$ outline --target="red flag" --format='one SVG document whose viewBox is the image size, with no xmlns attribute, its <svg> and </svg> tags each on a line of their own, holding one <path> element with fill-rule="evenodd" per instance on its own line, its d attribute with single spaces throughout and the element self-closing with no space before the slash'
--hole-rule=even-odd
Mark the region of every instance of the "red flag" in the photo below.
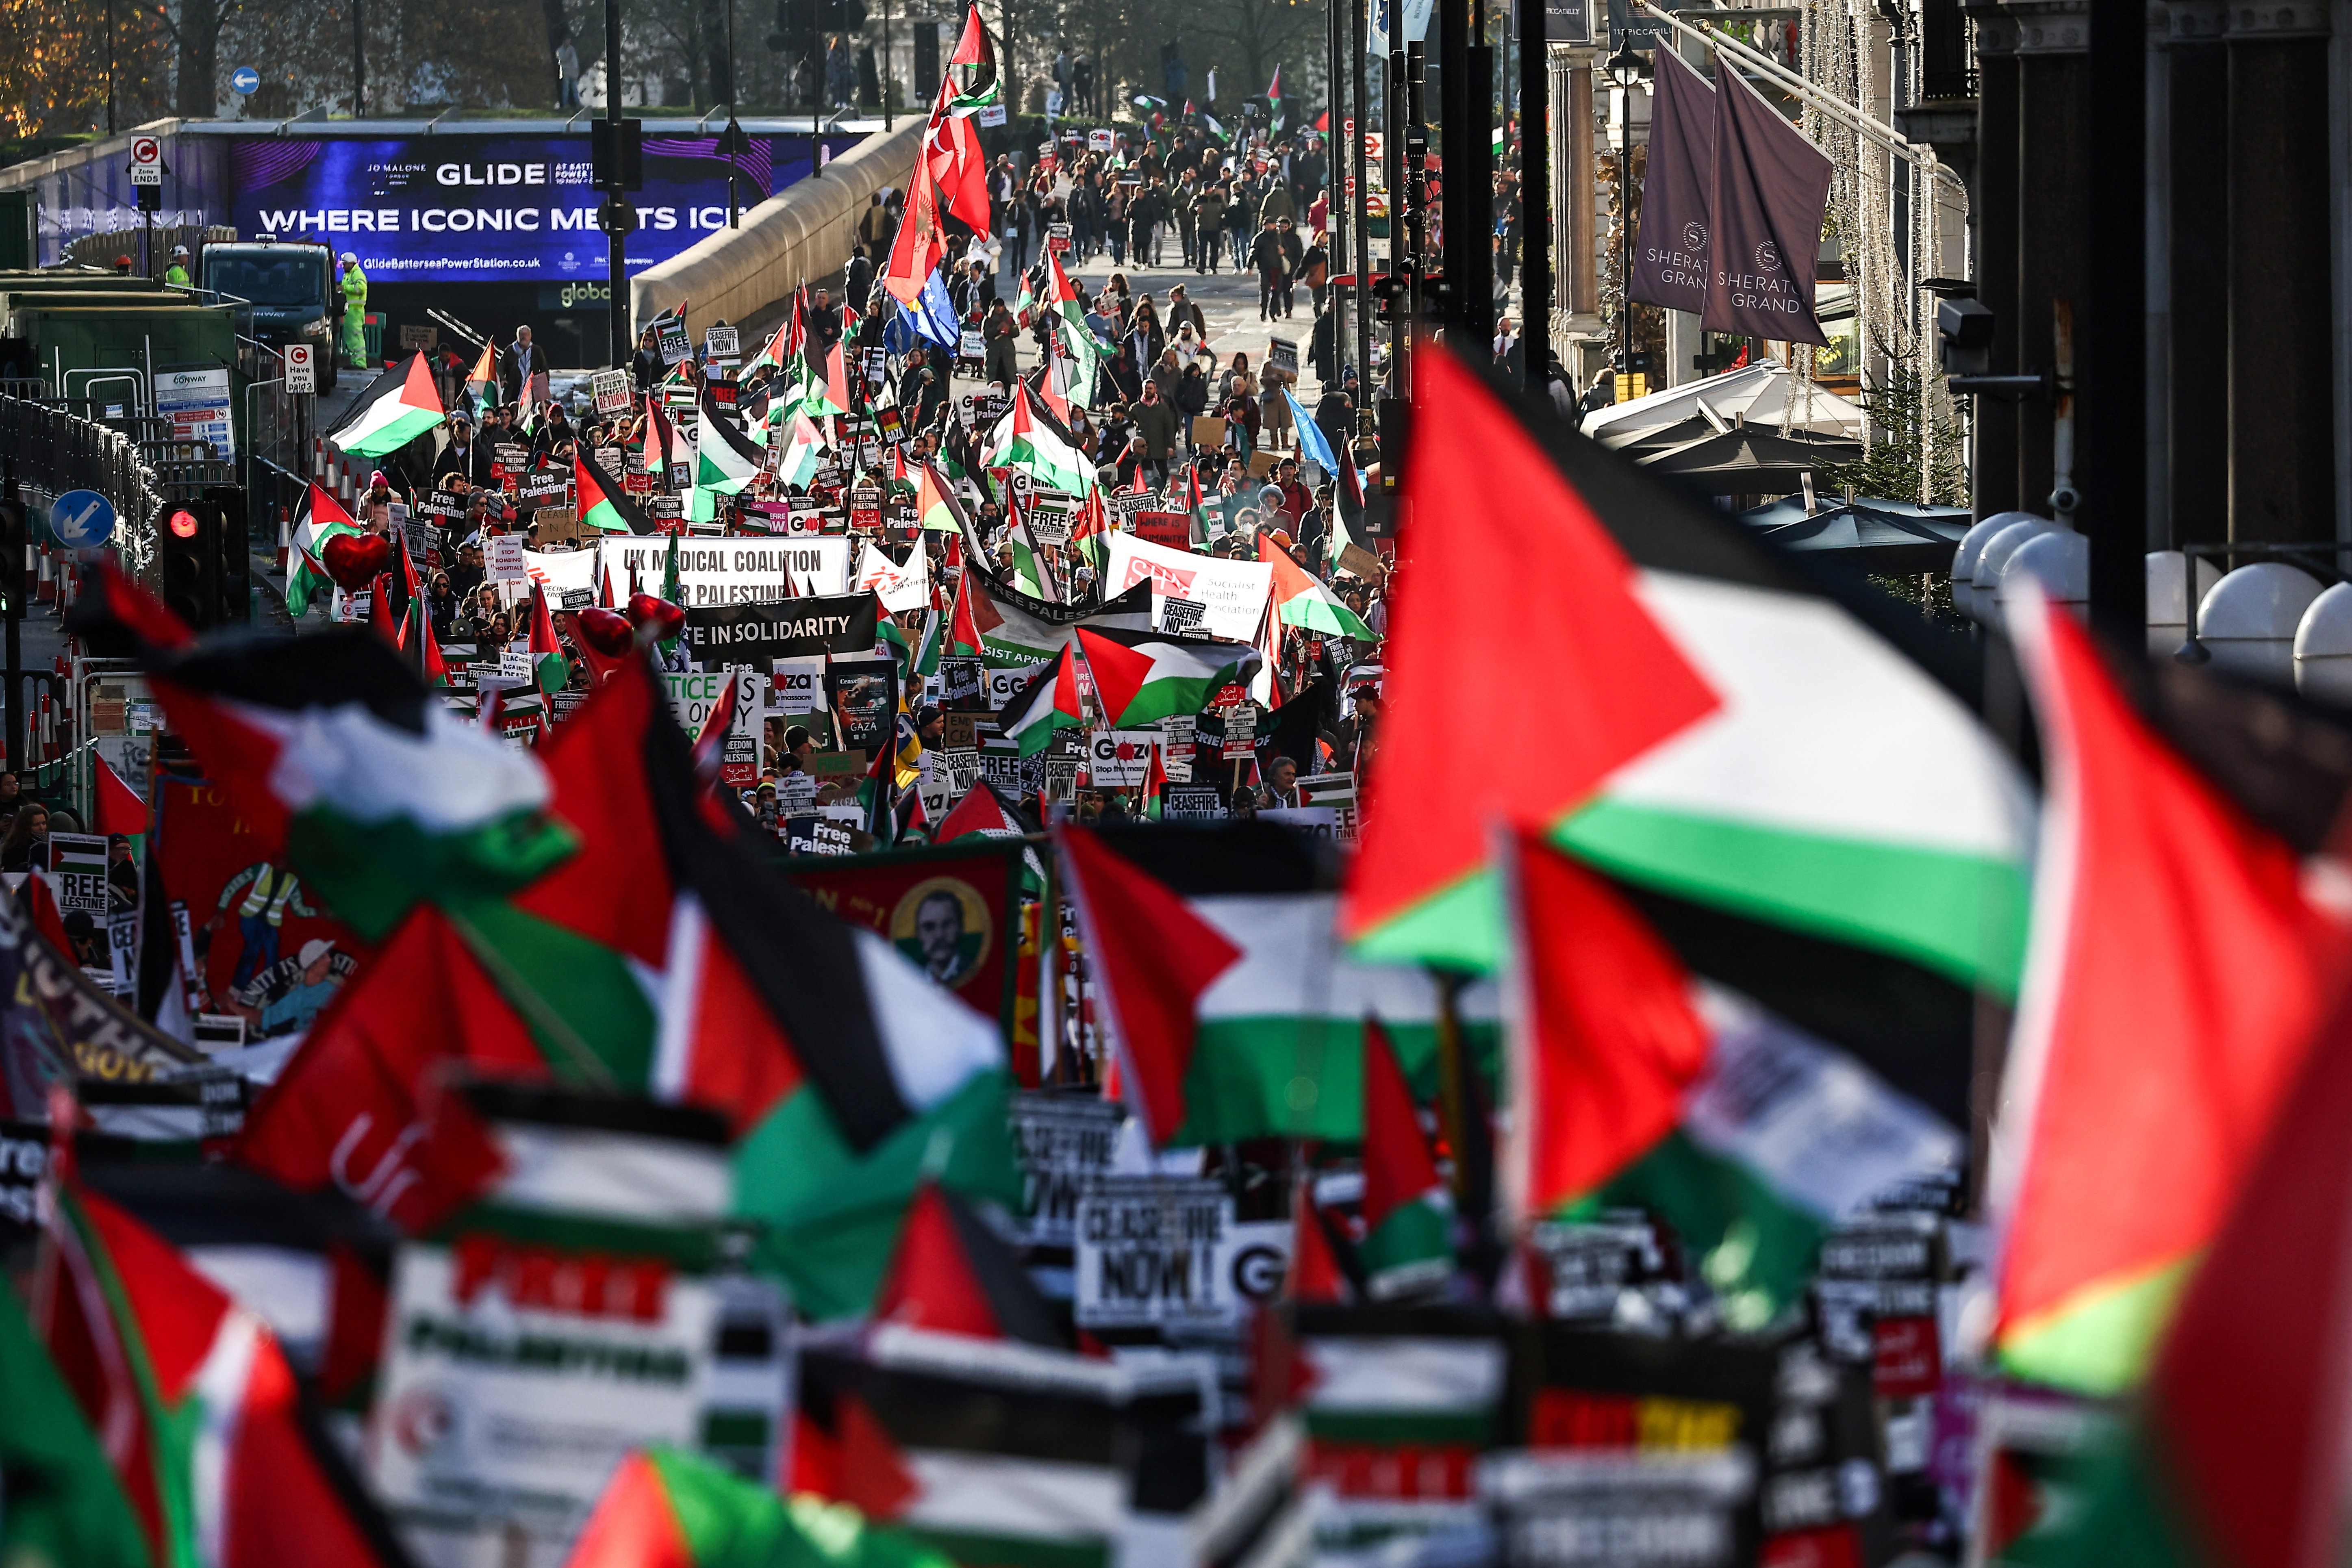
<svg viewBox="0 0 2352 1568">
<path fill-rule="evenodd" d="M 2301 860 L 2154 732 L 2114 682 L 2084 631 L 2065 612 L 2037 599 L 2009 620 L 2042 731 L 2045 789 L 2029 950 L 1988 1194 L 2006 1229 L 1996 1336 L 2003 1360 L 2044 1380 L 2106 1393 L 2134 1382 L 2192 1261 L 2208 1247 L 2299 1068 L 2334 984 L 2344 930 L 2305 900 Z"/>
</svg>

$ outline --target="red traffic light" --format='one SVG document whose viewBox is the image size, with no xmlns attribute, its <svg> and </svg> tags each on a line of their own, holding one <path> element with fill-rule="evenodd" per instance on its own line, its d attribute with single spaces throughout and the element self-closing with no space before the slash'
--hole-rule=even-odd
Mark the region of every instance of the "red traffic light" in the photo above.
<svg viewBox="0 0 2352 1568">
<path fill-rule="evenodd" d="M 168 515 L 167 525 L 173 535 L 183 539 L 193 539 L 198 531 L 199 523 L 195 514 L 184 508 L 176 508 Z"/>
</svg>

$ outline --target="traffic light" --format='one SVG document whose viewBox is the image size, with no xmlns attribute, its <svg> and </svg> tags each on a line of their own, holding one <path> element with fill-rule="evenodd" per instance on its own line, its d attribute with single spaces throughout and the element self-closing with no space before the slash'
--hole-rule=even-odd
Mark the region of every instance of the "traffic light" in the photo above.
<svg viewBox="0 0 2352 1568">
<path fill-rule="evenodd" d="M 198 494 L 164 502 L 156 513 L 155 531 L 163 599 L 166 606 L 195 630 L 249 619 L 250 576 L 243 490 L 236 486 L 215 486 Z"/>
</svg>

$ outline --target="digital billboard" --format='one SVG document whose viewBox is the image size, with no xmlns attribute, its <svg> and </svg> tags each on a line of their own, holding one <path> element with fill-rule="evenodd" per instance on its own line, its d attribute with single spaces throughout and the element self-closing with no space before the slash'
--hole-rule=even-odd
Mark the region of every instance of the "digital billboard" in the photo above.
<svg viewBox="0 0 2352 1568">
<path fill-rule="evenodd" d="M 278 136 L 232 138 L 229 151 L 232 220 L 241 236 L 316 239 L 357 254 L 371 279 L 384 282 L 489 282 L 602 279 L 608 270 L 607 240 L 594 221 L 602 195 L 591 186 L 590 140 L 584 132 L 570 135 L 437 134 L 388 139 Z M 649 126 L 644 138 L 644 187 L 630 195 L 641 226 L 628 239 L 627 266 L 633 273 L 667 258 L 728 223 L 730 165 L 737 176 L 737 198 L 746 209 L 808 172 L 806 135 L 751 134 L 749 151 L 730 159 L 719 153 L 719 136 L 661 135 Z M 830 139 L 836 153 L 856 138 Z"/>
</svg>

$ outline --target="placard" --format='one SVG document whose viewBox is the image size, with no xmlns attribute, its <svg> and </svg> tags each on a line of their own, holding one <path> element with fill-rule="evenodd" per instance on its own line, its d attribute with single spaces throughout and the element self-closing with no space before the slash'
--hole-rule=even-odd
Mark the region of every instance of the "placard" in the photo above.
<svg viewBox="0 0 2352 1568">
<path fill-rule="evenodd" d="M 733 326 L 719 325 L 707 329 L 704 344 L 704 356 L 708 360 L 733 363 L 740 359 L 739 330 Z"/>
<path fill-rule="evenodd" d="M 656 349 L 665 365 L 674 365 L 688 357 L 691 351 L 691 342 L 683 318 L 670 318 L 662 323 L 656 334 Z"/>
<path fill-rule="evenodd" d="M 854 829 L 848 823 L 814 813 L 785 817 L 781 832 L 786 853 L 794 856 L 848 856 L 855 852 Z"/>
<path fill-rule="evenodd" d="M 1160 734 L 1154 730 L 1091 731 L 1088 737 L 1088 769 L 1093 786 L 1098 789 L 1129 789 L 1140 787 L 1148 778 L 1151 755 Z"/>
<path fill-rule="evenodd" d="M 843 747 L 869 752 L 896 745 L 898 668 L 895 658 L 834 659 L 827 665 L 826 680 L 828 701 Z"/>
<path fill-rule="evenodd" d="M 1080 1196 L 1076 1210 L 1076 1321 L 1089 1329 L 1223 1327 L 1235 1321 L 1239 1303 L 1227 1267 L 1234 1226 L 1233 1198 L 1223 1183 L 1214 1179 L 1111 1175 L 1096 1181 Z"/>
<path fill-rule="evenodd" d="M 789 1321 L 775 1289 L 751 1279 L 693 1271 L 669 1258 L 646 1256 L 640 1227 L 605 1226 L 568 1215 L 559 1234 L 505 1236 L 477 1227 L 441 1241 L 404 1243 L 394 1259 L 377 1402 L 382 1425 L 367 1453 L 374 1488 L 398 1524 L 440 1551 L 421 1553 L 427 1560 L 561 1562 L 618 1463 L 629 1453 L 659 1444 L 700 1450 L 719 1422 L 782 1421 L 790 1385 L 774 1350 L 748 1367 L 734 1351 L 721 1366 L 721 1331 L 754 1328 L 769 1345 L 788 1343 Z"/>
<path fill-rule="evenodd" d="M 1011 1121 L 1024 1185 L 1024 1217 L 1016 1222 L 1015 1235 L 1024 1242 L 1055 1246 L 1074 1246 L 1077 1234 L 1077 1212 L 1081 1196 L 1093 1183 L 1109 1174 L 1125 1107 L 1117 1101 L 1065 1093 L 1025 1091 L 1015 1094 Z"/>
<path fill-rule="evenodd" d="M 1270 337 L 1267 363 L 1275 366 L 1287 370 L 1295 374 L 1299 367 L 1297 341 L 1278 337 Z"/>
<path fill-rule="evenodd" d="M 863 652 L 875 647 L 879 608 L 872 593 L 687 608 L 682 639 L 689 656 L 698 662 L 731 664 Z"/>
<path fill-rule="evenodd" d="M 634 399 L 634 384 L 630 372 L 624 370 L 599 371 L 592 378 L 593 406 L 599 416 L 625 414 L 631 408 Z"/>
<path fill-rule="evenodd" d="M 1163 795 L 1161 821 L 1215 821 L 1227 816 L 1227 798 L 1223 786 L 1212 784 L 1171 784 Z"/>
<path fill-rule="evenodd" d="M 107 841 L 103 836 L 54 833 L 48 838 L 49 873 L 59 914 L 85 912 L 102 925 L 108 913 Z"/>
<path fill-rule="evenodd" d="M 0 1243 L 29 1237 L 38 1225 L 38 1193 L 47 1169 L 50 1130 L 47 1123 L 0 1119 Z"/>
<path fill-rule="evenodd" d="M 1107 598 L 1148 581 L 1152 589 L 1155 626 L 1170 626 L 1167 606 L 1171 602 L 1199 605 L 1201 613 L 1197 629 L 1210 637 L 1244 643 L 1254 642 L 1270 591 L 1274 567 L 1263 562 L 1214 558 L 1150 544 L 1128 533 L 1114 533 L 1110 536 L 1102 588 Z"/>
<path fill-rule="evenodd" d="M 519 533 L 503 533 L 490 536 L 485 540 L 485 561 L 486 579 L 491 582 L 523 581 L 528 580 L 528 568 L 525 557 L 527 540 Z"/>
</svg>

